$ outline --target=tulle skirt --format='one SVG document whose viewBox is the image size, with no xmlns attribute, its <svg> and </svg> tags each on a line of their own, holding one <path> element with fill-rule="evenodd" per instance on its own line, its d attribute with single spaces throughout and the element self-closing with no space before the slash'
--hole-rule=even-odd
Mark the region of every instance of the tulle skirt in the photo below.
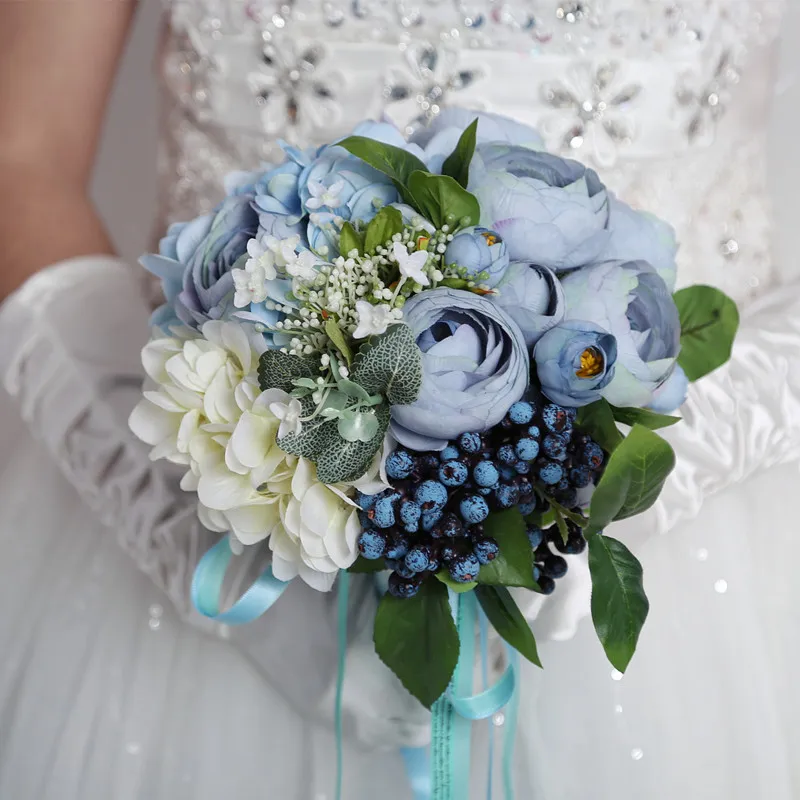
<svg viewBox="0 0 800 800">
<path fill-rule="evenodd" d="M 215 800 L 222 796 L 245 800 L 334 800 L 335 741 L 331 732 L 303 720 L 284 700 L 282 693 L 226 641 L 201 633 L 177 619 L 164 598 L 116 547 L 113 533 L 95 522 L 40 448 L 22 431 L 4 395 L 0 404 L 0 797 L 10 800 Z M 615 533 L 640 552 L 652 611 L 628 674 L 621 678 L 606 661 L 587 618 L 571 641 L 541 643 L 544 670 L 525 667 L 514 766 L 517 797 L 526 800 L 749 800 L 753 797 L 786 800 L 800 796 L 800 766 L 797 762 L 800 697 L 793 684 L 795 660 L 800 654 L 800 590 L 794 578 L 800 541 L 793 501 L 798 483 L 797 467 L 789 464 L 761 474 L 708 500 L 697 518 L 656 539 L 649 535 L 647 517 L 620 526 Z M 371 753 L 346 742 L 343 800 L 399 800 L 412 797 L 398 755 Z M 485 798 L 489 722 L 475 725 L 473 798 Z M 502 797 L 500 769 L 495 769 L 496 797 Z"/>
</svg>

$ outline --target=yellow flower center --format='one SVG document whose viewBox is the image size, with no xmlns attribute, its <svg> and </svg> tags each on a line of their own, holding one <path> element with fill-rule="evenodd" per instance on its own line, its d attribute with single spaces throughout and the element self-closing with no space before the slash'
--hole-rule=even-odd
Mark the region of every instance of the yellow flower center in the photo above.
<svg viewBox="0 0 800 800">
<path fill-rule="evenodd" d="M 578 378 L 593 378 L 600 374 L 604 368 L 604 358 L 602 353 L 595 347 L 589 347 L 582 352 L 580 358 L 580 368 L 575 373 Z"/>
<path fill-rule="evenodd" d="M 490 247 L 496 244 L 498 240 L 497 236 L 492 233 L 485 232 L 481 234 L 487 243 Z"/>
</svg>

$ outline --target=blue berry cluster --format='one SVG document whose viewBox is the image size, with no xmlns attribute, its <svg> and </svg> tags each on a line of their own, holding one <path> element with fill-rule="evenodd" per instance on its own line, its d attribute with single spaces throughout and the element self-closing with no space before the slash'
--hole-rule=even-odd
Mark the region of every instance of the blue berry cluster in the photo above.
<svg viewBox="0 0 800 800">
<path fill-rule="evenodd" d="M 374 496 L 359 495 L 356 499 L 362 508 L 361 519 L 363 530 L 358 543 L 361 554 L 371 560 L 384 558 L 387 568 L 392 569 L 388 590 L 397 597 L 413 597 L 427 575 L 446 568 L 454 582 L 474 581 L 482 565 L 491 562 L 499 552 L 497 542 L 485 534 L 483 523 L 491 512 L 517 507 L 524 516 L 548 510 L 549 504 L 534 489 L 570 509 L 577 507 L 577 490 L 591 484 L 604 463 L 604 452 L 592 439 L 573 430 L 577 411 L 546 402 L 540 397 L 515 403 L 500 424 L 483 434 L 465 433 L 439 452 L 417 452 L 399 448 L 386 459 L 386 472 L 393 486 Z M 555 578 L 559 567 L 536 565 L 543 578 Z"/>
<path fill-rule="evenodd" d="M 542 593 L 548 595 L 555 590 L 555 581 L 566 574 L 568 565 L 566 559 L 552 551 L 551 546 L 563 554 L 580 554 L 586 547 L 587 543 L 580 527 L 567 520 L 568 537 L 565 542 L 558 527 L 554 525 L 544 530 L 534 525 L 529 525 L 526 530 L 529 541 L 534 552 L 534 560 L 533 577 L 537 582 Z"/>
</svg>

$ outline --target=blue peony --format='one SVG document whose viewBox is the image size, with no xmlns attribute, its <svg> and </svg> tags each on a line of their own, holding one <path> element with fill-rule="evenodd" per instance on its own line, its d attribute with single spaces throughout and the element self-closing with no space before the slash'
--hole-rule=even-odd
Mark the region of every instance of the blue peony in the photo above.
<svg viewBox="0 0 800 800">
<path fill-rule="evenodd" d="M 161 279 L 167 303 L 155 312 L 152 322 L 165 328 L 178 321 L 190 327 L 198 327 L 210 319 L 219 319 L 232 307 L 233 285 L 231 270 L 239 259 L 246 254 L 247 242 L 257 234 L 260 217 L 252 205 L 252 195 L 241 194 L 227 197 L 213 212 L 186 223 L 174 223 L 160 243 L 159 255 L 146 255 L 140 260 L 144 267 Z"/>
<path fill-rule="evenodd" d="M 653 399 L 648 407 L 659 413 L 670 414 L 682 406 L 686 401 L 688 395 L 689 381 L 687 376 L 681 366 L 676 364 L 675 368 L 670 376 L 654 393 Z"/>
<path fill-rule="evenodd" d="M 601 398 L 601 391 L 613 380 L 617 355 L 617 345 L 614 337 L 594 323 L 581 320 L 570 320 L 548 330 L 538 341 L 533 354 L 542 391 L 550 400 L 563 406 L 576 407 L 587 405 Z"/>
<path fill-rule="evenodd" d="M 680 324 L 678 312 L 666 283 L 650 265 L 642 261 L 614 261 L 596 265 L 571 273 L 562 279 L 567 307 L 566 316 L 568 320 L 592 320 L 615 337 L 618 349 L 617 363 L 614 378 L 600 393 L 611 403 L 620 406 L 645 406 L 653 402 L 655 392 L 672 374 L 680 348 Z"/>
<path fill-rule="evenodd" d="M 478 146 L 471 170 L 469 188 L 476 195 L 481 207 L 481 224 L 498 232 L 506 242 L 510 258 L 514 261 L 528 261 L 558 271 L 574 269 L 595 261 L 609 243 L 609 199 L 605 188 L 596 173 L 577 162 L 518 146 L 487 144 Z"/>
<path fill-rule="evenodd" d="M 422 353 L 423 381 L 419 398 L 410 405 L 392 406 L 392 432 L 400 443 L 415 450 L 441 450 L 452 439 L 467 431 L 483 431 L 499 423 L 512 404 L 520 399 L 529 384 L 529 359 L 519 327 L 502 309 L 488 299 L 466 291 L 439 288 L 414 295 L 404 306 L 404 322 L 410 326 Z"/>
<path fill-rule="evenodd" d="M 492 301 L 504 309 L 519 327 L 529 350 L 546 331 L 560 323 L 565 316 L 565 303 L 563 290 L 557 277 L 550 269 L 525 262 L 512 262 L 496 286 L 496 294 L 492 295 Z"/>
<path fill-rule="evenodd" d="M 509 259 L 506 246 L 501 237 L 492 231 L 481 227 L 466 229 L 458 233 L 448 245 L 444 257 L 446 265 L 457 265 L 465 268 L 472 277 L 484 272 L 488 273 L 488 277 L 479 282 L 493 288 L 500 281 L 509 265 Z"/>
</svg>

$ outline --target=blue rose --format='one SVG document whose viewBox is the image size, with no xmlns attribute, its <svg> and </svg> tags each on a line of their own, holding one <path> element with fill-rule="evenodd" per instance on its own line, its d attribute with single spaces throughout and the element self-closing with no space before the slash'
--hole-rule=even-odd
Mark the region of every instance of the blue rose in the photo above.
<svg viewBox="0 0 800 800">
<path fill-rule="evenodd" d="M 463 230 L 454 237 L 447 247 L 444 257 L 446 265 L 456 265 L 466 268 L 470 276 L 476 276 L 483 272 L 488 273 L 488 277 L 479 279 L 481 283 L 493 288 L 500 281 L 509 265 L 509 259 L 506 246 L 501 237 L 492 231 L 481 227 L 476 227 Z"/>
<path fill-rule="evenodd" d="M 469 188 L 476 195 L 481 207 L 481 224 L 498 232 L 506 242 L 510 258 L 514 261 L 528 261 L 560 271 L 573 269 L 595 261 L 608 244 L 609 201 L 606 189 L 595 172 L 574 161 L 516 146 L 488 144 L 478 146 L 471 170 Z"/>
<path fill-rule="evenodd" d="M 670 414 L 682 406 L 686 401 L 688 394 L 689 380 L 682 368 L 677 363 L 670 377 L 654 392 L 653 400 L 648 407 L 659 413 Z"/>
<path fill-rule="evenodd" d="M 160 244 L 159 255 L 146 255 L 140 260 L 144 267 L 162 279 L 162 284 L 167 303 L 154 313 L 152 322 L 165 328 L 179 321 L 187 326 L 198 327 L 210 319 L 219 319 L 232 307 L 233 281 L 231 270 L 238 259 L 245 255 L 248 241 L 256 235 L 259 225 L 259 217 L 252 205 L 252 196 L 247 194 L 228 196 L 213 212 L 186 223 L 177 223 L 171 226 Z"/>
<path fill-rule="evenodd" d="M 635 210 L 610 194 L 609 221 L 609 241 L 597 261 L 610 261 L 614 260 L 631 261 L 641 260 L 650 264 L 664 280 L 670 290 L 674 290 L 677 270 L 676 255 L 678 247 L 674 229 L 665 222 L 650 213 Z"/>
<path fill-rule="evenodd" d="M 617 345 L 614 337 L 594 323 L 581 320 L 569 320 L 547 331 L 536 344 L 533 354 L 542 391 L 552 402 L 571 407 L 580 407 L 591 403 L 601 398 L 601 392 L 613 379 L 617 354 Z"/>
<path fill-rule="evenodd" d="M 532 347 L 546 331 L 560 323 L 565 316 L 565 302 L 563 290 L 557 277 L 550 269 L 525 262 L 512 262 L 496 286 L 496 294 L 492 295 L 492 301 L 504 309 L 520 328 L 528 350 Z"/>
<path fill-rule="evenodd" d="M 403 321 L 411 327 L 422 354 L 423 382 L 419 398 L 410 405 L 392 406 L 392 432 L 403 446 L 418 450 L 441 450 L 452 439 L 467 431 L 483 431 L 499 423 L 512 404 L 520 399 L 529 384 L 529 359 L 519 327 L 504 311 L 488 299 L 466 291 L 438 288 L 415 295 L 405 304 Z"/>
<path fill-rule="evenodd" d="M 655 392 L 672 374 L 680 348 L 680 324 L 678 312 L 666 283 L 650 265 L 642 261 L 613 261 L 592 266 L 571 273 L 562 279 L 567 306 L 566 319 L 591 320 L 613 335 L 617 341 L 618 355 L 614 378 L 602 391 L 602 396 L 614 405 L 643 407 L 653 402 Z"/>
</svg>

